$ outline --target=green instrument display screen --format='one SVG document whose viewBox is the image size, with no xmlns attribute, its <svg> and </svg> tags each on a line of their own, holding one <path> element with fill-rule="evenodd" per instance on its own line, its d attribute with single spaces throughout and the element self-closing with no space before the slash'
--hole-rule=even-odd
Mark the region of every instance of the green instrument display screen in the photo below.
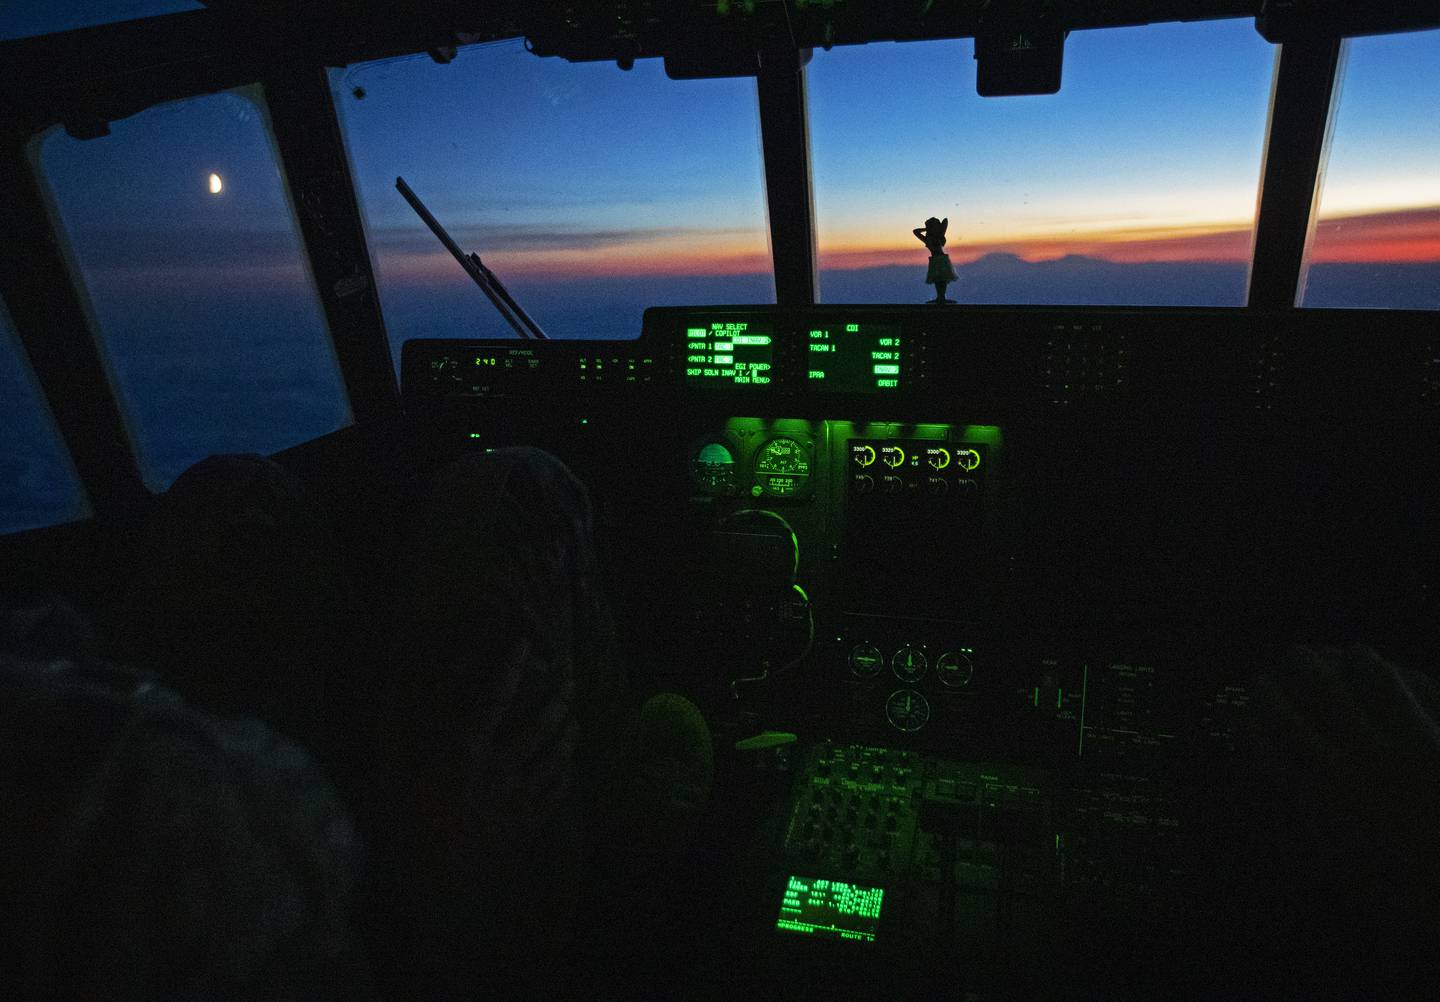
<svg viewBox="0 0 1440 1002">
<path fill-rule="evenodd" d="M 770 384 L 773 377 L 774 350 L 773 331 L 747 321 L 695 323 L 686 326 L 684 382 L 687 386 L 706 387 L 760 386 Z"/>
<path fill-rule="evenodd" d="M 884 891 L 883 888 L 868 887 L 837 880 L 791 876 L 788 881 L 776 922 L 777 930 L 816 937 L 875 942 Z"/>
<path fill-rule="evenodd" d="M 904 341 L 898 324 L 836 323 L 811 326 L 806 335 L 807 382 L 812 389 L 824 392 L 857 393 L 881 393 L 899 391 L 905 376 L 903 359 Z"/>
</svg>

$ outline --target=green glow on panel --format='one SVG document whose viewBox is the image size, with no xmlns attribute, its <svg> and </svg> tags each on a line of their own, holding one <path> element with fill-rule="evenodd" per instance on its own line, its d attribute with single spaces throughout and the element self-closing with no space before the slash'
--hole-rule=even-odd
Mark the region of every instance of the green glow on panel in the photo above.
<svg viewBox="0 0 1440 1002">
<path fill-rule="evenodd" d="M 717 442 L 711 442 L 702 447 L 697 457 L 697 462 L 712 464 L 734 464 L 734 459 L 727 447 Z"/>
<path fill-rule="evenodd" d="M 874 942 L 884 895 L 883 888 L 861 886 L 837 880 L 791 876 L 788 880 L 775 925 L 777 930 L 818 937 Z"/>
<path fill-rule="evenodd" d="M 893 375 L 898 376 L 900 372 L 900 366 L 895 364 L 877 364 L 873 366 L 873 372 L 877 375 Z"/>
<path fill-rule="evenodd" d="M 1003 437 L 1000 427 L 992 425 L 967 425 L 960 440 L 983 444 L 993 447 L 1003 446 Z"/>
<path fill-rule="evenodd" d="M 714 322 L 707 328 L 687 327 L 686 353 L 684 359 L 683 377 L 687 386 L 698 387 L 730 388 L 770 384 L 774 375 L 773 340 L 771 333 L 750 332 L 750 322 Z"/>
<path fill-rule="evenodd" d="M 726 421 L 726 430 L 734 433 L 742 438 L 765 431 L 765 423 L 762 419 L 750 417 L 732 417 Z"/>
</svg>

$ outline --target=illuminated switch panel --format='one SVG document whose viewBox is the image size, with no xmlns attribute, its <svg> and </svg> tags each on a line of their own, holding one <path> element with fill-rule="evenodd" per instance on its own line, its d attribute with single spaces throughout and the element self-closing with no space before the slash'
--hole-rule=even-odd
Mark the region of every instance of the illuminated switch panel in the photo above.
<svg viewBox="0 0 1440 1002">
<path fill-rule="evenodd" d="M 649 383 L 653 381 L 655 366 L 653 356 L 583 355 L 577 361 L 577 370 L 579 382 L 586 384 L 623 383 Z"/>
<path fill-rule="evenodd" d="M 915 804 L 921 788 L 920 759 L 914 752 L 892 749 L 824 744 L 811 751 L 803 783 L 788 819 L 784 851 L 793 859 L 810 864 L 819 871 L 876 876 L 908 870 L 912 856 L 917 822 Z"/>
</svg>

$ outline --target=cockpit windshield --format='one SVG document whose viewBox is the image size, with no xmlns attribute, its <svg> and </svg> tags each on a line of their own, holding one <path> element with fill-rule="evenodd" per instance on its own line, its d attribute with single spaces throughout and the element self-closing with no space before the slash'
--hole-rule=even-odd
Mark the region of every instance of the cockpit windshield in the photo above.
<svg viewBox="0 0 1440 1002">
<path fill-rule="evenodd" d="M 441 66 L 424 54 L 333 70 L 330 77 L 352 164 L 396 365 L 402 341 L 410 338 L 507 336 L 510 329 L 395 191 L 395 178 L 401 174 L 467 251 L 476 251 L 552 338 L 634 338 L 645 307 L 699 302 L 774 303 L 754 79 L 670 81 L 657 60 L 640 61 L 627 73 L 610 63 L 575 63 L 534 57 L 519 40 L 462 48 L 452 62 Z"/>
<path fill-rule="evenodd" d="M 1218 21 L 1073 32 L 1065 43 L 1064 82 L 1059 93 L 991 98 L 976 94 L 973 39 L 844 47 L 816 54 L 808 71 L 822 301 L 902 304 L 924 298 L 911 229 L 930 216 L 949 218 L 947 252 L 959 275 L 946 294 L 961 303 L 1243 306 L 1276 50 L 1245 21 Z"/>
</svg>

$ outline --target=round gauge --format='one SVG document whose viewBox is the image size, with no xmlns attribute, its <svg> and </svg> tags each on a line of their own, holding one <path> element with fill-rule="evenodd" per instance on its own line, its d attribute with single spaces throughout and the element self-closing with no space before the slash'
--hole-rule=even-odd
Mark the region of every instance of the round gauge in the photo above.
<svg viewBox="0 0 1440 1002">
<path fill-rule="evenodd" d="M 923 676 L 928 666 L 928 659 L 923 651 L 908 645 L 901 648 L 892 656 L 891 663 L 892 670 L 897 677 L 903 681 L 911 682 L 916 681 Z"/>
<path fill-rule="evenodd" d="M 448 356 L 442 356 L 431 361 L 430 366 L 432 374 L 432 382 L 442 383 L 446 382 L 457 383 L 461 381 L 462 375 L 458 361 Z"/>
<path fill-rule="evenodd" d="M 782 436 L 771 439 L 760 449 L 755 458 L 755 470 L 757 482 L 763 493 L 773 497 L 784 497 L 797 495 L 808 481 L 811 465 L 807 448 L 798 441 L 792 438 Z"/>
<path fill-rule="evenodd" d="M 698 487 L 710 493 L 725 494 L 734 493 L 737 485 L 735 454 L 727 444 L 716 440 L 702 444 L 692 457 L 690 467 L 692 482 Z"/>
<path fill-rule="evenodd" d="M 862 643 L 854 646 L 849 655 L 849 663 L 852 674 L 859 678 L 871 678 L 878 674 L 884 664 L 884 657 L 880 650 L 871 644 Z"/>
<path fill-rule="evenodd" d="M 891 694 L 886 703 L 886 716 L 890 723 L 900 731 L 909 732 L 919 731 L 930 719 L 930 705 L 922 694 L 910 689 L 900 689 Z"/>
<path fill-rule="evenodd" d="M 936 672 L 941 682 L 948 687 L 961 688 L 969 684 L 973 676 L 974 668 L 972 653 L 968 649 L 959 651 L 945 651 L 936 662 Z"/>
</svg>

